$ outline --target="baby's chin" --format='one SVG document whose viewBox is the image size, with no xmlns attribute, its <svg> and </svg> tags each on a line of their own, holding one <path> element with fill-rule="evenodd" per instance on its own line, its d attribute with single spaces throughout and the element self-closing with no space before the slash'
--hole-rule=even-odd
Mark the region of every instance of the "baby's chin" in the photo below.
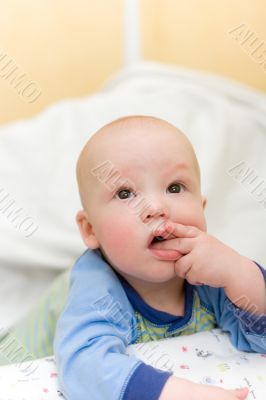
<svg viewBox="0 0 266 400">
<path fill-rule="evenodd" d="M 106 254 L 104 250 L 100 247 L 99 249 L 101 253 L 103 260 L 111 266 L 113 270 L 123 277 L 129 282 L 132 280 L 137 280 L 144 281 L 156 284 L 163 283 L 178 277 L 175 272 L 175 262 L 184 255 L 175 250 L 163 249 L 148 249 L 148 258 L 146 253 L 145 257 L 137 260 L 127 258 L 123 263 L 122 257 L 117 263 L 112 262 L 110 258 Z M 143 261 L 143 265 L 141 268 L 140 265 Z"/>
<path fill-rule="evenodd" d="M 185 280 L 177 276 L 174 269 L 174 262 L 170 268 L 169 262 L 167 267 L 162 265 L 151 268 L 151 272 L 149 275 L 148 271 L 144 274 L 139 274 L 139 273 L 131 275 L 121 271 L 117 270 L 114 271 L 121 276 L 134 288 L 138 291 L 139 288 L 145 289 L 149 289 L 159 287 L 161 288 L 171 282 L 175 281 L 179 288 L 180 282 Z"/>
</svg>

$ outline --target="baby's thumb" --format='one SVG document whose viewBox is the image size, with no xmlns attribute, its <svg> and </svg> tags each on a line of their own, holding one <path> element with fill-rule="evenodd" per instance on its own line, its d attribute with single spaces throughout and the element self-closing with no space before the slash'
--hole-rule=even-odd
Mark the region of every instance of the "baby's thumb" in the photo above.
<svg viewBox="0 0 266 400">
<path fill-rule="evenodd" d="M 246 399 L 247 396 L 249 392 L 248 388 L 240 388 L 242 389 L 238 389 L 231 391 L 233 392 L 231 393 L 235 395 L 237 399 L 243 400 Z"/>
</svg>

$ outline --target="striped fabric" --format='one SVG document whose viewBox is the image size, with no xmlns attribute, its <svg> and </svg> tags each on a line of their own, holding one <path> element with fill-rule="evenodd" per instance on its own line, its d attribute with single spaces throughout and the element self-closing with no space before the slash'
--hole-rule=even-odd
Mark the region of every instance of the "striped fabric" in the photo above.
<svg viewBox="0 0 266 400">
<path fill-rule="evenodd" d="M 57 319 L 63 308 L 66 301 L 69 285 L 70 269 L 58 276 L 44 294 L 38 303 L 29 315 L 16 325 L 14 329 L 0 339 L 0 365 L 24 362 L 54 354 L 53 353 L 53 340 Z"/>
<path fill-rule="evenodd" d="M 136 317 L 138 328 L 138 340 L 134 343 L 139 343 L 144 342 L 177 336 L 187 335 L 195 333 L 201 331 L 209 330 L 217 327 L 216 321 L 214 315 L 204 308 L 200 302 L 200 299 L 196 291 L 194 291 L 194 295 L 192 311 L 192 315 L 188 323 L 183 326 L 182 327 L 170 332 L 166 332 L 170 326 L 170 324 L 163 325 L 157 325 L 151 322 L 146 319 L 137 311 L 134 312 Z"/>
</svg>

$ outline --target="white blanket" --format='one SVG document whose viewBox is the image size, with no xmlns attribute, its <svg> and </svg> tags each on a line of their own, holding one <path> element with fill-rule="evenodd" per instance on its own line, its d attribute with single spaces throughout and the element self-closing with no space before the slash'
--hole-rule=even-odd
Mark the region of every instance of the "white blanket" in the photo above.
<svg viewBox="0 0 266 400">
<path fill-rule="evenodd" d="M 119 74 L 95 95 L 75 100 L 64 101 L 54 105 L 35 118 L 1 127 L 0 132 L 0 275 L 0 316 L 2 329 L 6 329 L 25 314 L 59 271 L 71 266 L 85 248 L 75 223 L 75 215 L 80 206 L 75 178 L 75 165 L 79 152 L 92 133 L 104 124 L 115 118 L 130 114 L 154 115 L 165 119 L 181 128 L 191 140 L 197 152 L 202 171 L 202 191 L 208 198 L 206 213 L 209 232 L 213 234 L 243 254 L 266 266 L 265 242 L 266 228 L 265 182 L 266 178 L 266 96 L 228 80 L 205 74 L 151 63 L 143 63 Z"/>
<path fill-rule="evenodd" d="M 219 386 L 228 389 L 242 387 L 248 387 L 250 392 L 247 399 L 265 400 L 266 386 L 266 355 L 254 354 L 239 352 L 233 348 L 227 335 L 218 329 L 191 335 L 133 345 L 129 346 L 127 350 L 129 355 L 135 355 L 146 363 L 163 370 L 170 370 L 178 377 L 189 379 L 195 382 L 200 383 Z M 57 370 L 53 357 L 47 358 L 10 366 L 0 367 L 0 400 L 49 400 L 64 399 L 58 389 Z"/>
</svg>

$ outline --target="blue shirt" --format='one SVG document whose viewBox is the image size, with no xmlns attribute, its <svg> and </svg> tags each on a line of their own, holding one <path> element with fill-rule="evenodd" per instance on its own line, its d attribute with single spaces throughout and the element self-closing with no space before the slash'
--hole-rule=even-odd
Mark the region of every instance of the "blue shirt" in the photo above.
<svg viewBox="0 0 266 400">
<path fill-rule="evenodd" d="M 186 283 L 186 296 L 185 315 L 179 317 L 153 309 L 144 302 L 132 287 L 120 278 L 116 274 L 103 258 L 99 250 L 87 250 L 77 261 L 72 270 L 69 295 L 65 309 L 58 321 L 54 346 L 54 351 L 58 368 L 60 389 L 67 400 L 157 400 L 171 372 L 162 371 L 145 364 L 134 356 L 127 356 L 126 347 L 130 344 L 141 341 L 140 321 L 136 318 L 136 313 L 140 314 L 146 321 L 164 328 L 165 332 L 169 333 L 181 330 L 190 323 L 193 312 L 193 299 L 197 298 L 205 311 L 215 319 L 215 324 L 228 333 L 232 343 L 238 350 L 266 353 L 266 315 L 258 316 L 238 308 L 226 297 L 223 289 L 206 286 L 193 286 Z M 258 265 L 264 277 L 266 282 L 266 271 Z"/>
</svg>

